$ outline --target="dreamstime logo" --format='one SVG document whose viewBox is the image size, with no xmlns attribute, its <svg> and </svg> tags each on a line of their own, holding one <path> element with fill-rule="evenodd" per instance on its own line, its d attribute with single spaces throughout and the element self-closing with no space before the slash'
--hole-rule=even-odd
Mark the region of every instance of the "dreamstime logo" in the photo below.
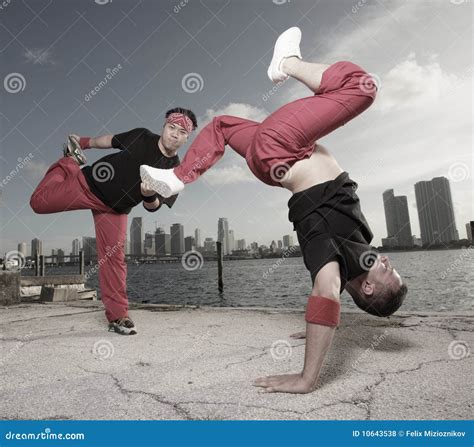
<svg viewBox="0 0 474 447">
<path fill-rule="evenodd" d="M 460 182 L 466 180 L 470 177 L 469 167 L 465 164 L 460 162 L 456 162 L 456 163 L 451 164 L 448 170 L 448 177 L 451 181 L 456 182 Z"/>
<path fill-rule="evenodd" d="M 106 162 L 99 162 L 94 164 L 92 170 L 92 175 L 95 180 L 100 183 L 108 181 L 113 179 L 115 173 L 113 167 L 110 163 Z"/>
<path fill-rule="evenodd" d="M 22 157 L 18 157 L 17 159 L 18 163 L 15 168 L 16 169 L 11 170 L 8 174 L 0 183 L 0 187 L 6 186 L 8 182 L 14 178 L 25 165 L 29 163 L 34 156 L 31 152 L 25 157 L 23 159 Z"/>
<path fill-rule="evenodd" d="M 287 163 L 281 162 L 279 162 L 271 166 L 270 172 L 270 176 L 272 180 L 276 182 L 280 182 L 288 173 L 290 169 L 290 167 Z M 287 180 L 289 179 L 289 175 L 286 179 Z"/>
<path fill-rule="evenodd" d="M 112 2 L 112 0 L 94 0 L 96 4 L 100 5 L 104 5 Z"/>
<path fill-rule="evenodd" d="M 16 251 L 11 251 L 6 254 L 5 259 L 5 265 L 6 265 L 10 264 L 10 268 L 13 270 L 19 271 L 25 267 L 26 260 L 24 255 L 22 252 Z"/>
<path fill-rule="evenodd" d="M 186 174 L 184 177 L 185 182 L 189 182 L 195 179 L 196 171 L 200 170 L 204 165 L 207 161 L 211 159 L 211 154 L 209 151 L 204 157 L 200 158 L 196 158 L 195 162 L 193 163 L 191 168 Z"/>
<path fill-rule="evenodd" d="M 5 90 L 9 93 L 17 93 L 24 90 L 26 86 L 26 81 L 23 75 L 19 73 L 9 73 L 4 79 L 4 86 Z"/>
<path fill-rule="evenodd" d="M 380 90 L 381 86 L 381 81 L 379 76 L 375 74 L 371 73 L 368 74 L 363 76 L 362 76 L 359 81 L 359 85 L 361 90 L 367 93 L 371 93 L 377 90 Z"/>
<path fill-rule="evenodd" d="M 102 88 L 111 80 L 115 77 L 122 68 L 121 64 L 117 64 L 115 67 L 106 69 L 106 74 L 100 82 L 91 90 L 84 96 L 84 100 L 87 102 L 91 100 L 95 95 L 99 93 Z"/>
<path fill-rule="evenodd" d="M 455 5 L 459 5 L 465 3 L 467 3 L 467 0 L 450 0 L 450 3 Z"/>
<path fill-rule="evenodd" d="M 200 252 L 193 250 L 184 253 L 181 259 L 181 262 L 185 270 L 189 271 L 193 271 L 202 268 L 204 261 L 202 254 Z"/>
<path fill-rule="evenodd" d="M 441 274 L 440 277 L 443 280 L 453 271 L 457 269 L 462 265 L 463 265 L 465 258 L 467 258 L 473 255 L 474 253 L 474 247 L 470 247 L 466 248 L 462 247 L 460 255 L 452 262 L 450 264 Z"/>
<path fill-rule="evenodd" d="M 292 246 L 283 252 L 281 258 L 276 261 L 273 265 L 268 268 L 268 270 L 263 273 L 262 276 L 263 279 L 267 279 L 269 275 L 275 272 L 280 266 L 290 255 L 298 250 L 297 246 Z"/>
<path fill-rule="evenodd" d="M 104 339 L 98 341 L 94 343 L 93 347 L 92 352 L 94 356 L 95 357 L 101 360 L 106 360 L 110 358 L 114 355 L 114 347 L 112 343 L 109 341 Z"/>
<path fill-rule="evenodd" d="M 187 73 L 182 79 L 181 85 L 184 91 L 188 93 L 195 93 L 203 90 L 204 83 L 203 79 L 201 75 L 197 73 Z"/>
<path fill-rule="evenodd" d="M 279 89 L 289 78 L 286 79 L 282 81 L 280 81 L 273 86 L 270 90 L 263 94 L 262 99 L 265 102 L 269 100 Z"/>
<path fill-rule="evenodd" d="M 112 257 L 118 250 L 123 249 L 124 243 L 120 241 L 112 247 L 108 246 L 106 247 L 106 251 L 105 256 L 100 259 L 84 276 L 85 280 L 86 281 L 90 279 L 92 275 L 93 275 L 99 270 L 101 266 L 107 262 L 108 258 Z"/>
<path fill-rule="evenodd" d="M 292 353 L 292 348 L 289 342 L 285 340 L 278 340 L 271 344 L 270 352 L 272 357 L 275 361 L 279 361 L 284 360 L 287 358 L 291 357 Z"/>
<path fill-rule="evenodd" d="M 455 360 L 460 360 L 469 356 L 470 352 L 469 346 L 467 342 L 462 340 L 454 340 L 449 344 L 448 349 L 448 353 L 451 358 Z"/>
<path fill-rule="evenodd" d="M 374 264 L 378 257 L 378 253 L 372 250 L 369 250 L 362 253 L 359 258 L 359 264 L 364 270 L 369 271 L 370 269 Z"/>
<path fill-rule="evenodd" d="M 291 2 L 289 1 L 291 0 L 272 0 L 273 3 L 277 5 L 281 5 L 287 3 Z"/>
</svg>

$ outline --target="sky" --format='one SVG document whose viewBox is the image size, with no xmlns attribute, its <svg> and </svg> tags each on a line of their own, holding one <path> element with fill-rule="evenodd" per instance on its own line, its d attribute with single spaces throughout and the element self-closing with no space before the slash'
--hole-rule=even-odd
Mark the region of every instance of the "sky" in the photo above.
<svg viewBox="0 0 474 447">
<path fill-rule="evenodd" d="M 358 64 L 375 77 L 380 88 L 375 103 L 360 116 L 318 141 L 331 151 L 341 165 L 359 185 L 360 203 L 374 234 L 373 245 L 379 245 L 386 232 L 382 194 L 387 188 L 407 197 L 413 235 L 420 236 L 414 189 L 415 182 L 443 175 L 450 180 L 459 237 L 466 237 L 465 223 L 474 219 L 473 202 L 472 87 L 473 69 L 471 0 L 391 1 L 301 0 L 193 0 L 183 1 L 82 0 L 11 0 L 0 5 L 0 253 L 16 250 L 18 242 L 38 238 L 43 240 L 44 253 L 59 247 L 70 253 L 73 238 L 94 235 L 91 213 L 87 210 L 37 216 L 29 206 L 29 197 L 49 166 L 62 156 L 61 147 L 69 133 L 90 136 L 122 132 L 141 126 L 160 134 L 166 110 L 178 106 L 192 109 L 197 114 L 200 129 L 216 115 L 229 114 L 260 121 L 287 102 L 313 94 L 293 78 L 276 88 L 265 75 L 277 36 L 292 25 L 302 29 L 302 55 L 304 60 L 329 64 L 346 59 Z M 224 156 L 210 171 L 184 190 L 171 210 L 166 207 L 150 214 L 140 205 L 134 208 L 128 218 L 143 216 L 145 231 L 182 222 L 186 237 L 200 227 L 203 237 L 217 237 L 217 218 L 226 216 L 236 238 L 267 245 L 288 233 L 297 238 L 288 219 L 289 191 L 265 185 L 253 177 L 242 159 L 228 147 Z M 90 149 L 86 154 L 90 163 L 110 152 Z M 108 73 L 114 73 L 94 96 L 90 95 Z M 178 151 L 181 159 L 192 140 Z"/>
</svg>

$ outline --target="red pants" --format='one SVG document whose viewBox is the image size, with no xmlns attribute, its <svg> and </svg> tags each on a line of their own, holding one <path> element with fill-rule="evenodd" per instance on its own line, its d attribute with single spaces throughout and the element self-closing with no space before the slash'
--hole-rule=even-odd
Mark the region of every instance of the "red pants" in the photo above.
<svg viewBox="0 0 474 447">
<path fill-rule="evenodd" d="M 285 105 L 270 115 L 261 123 L 227 115 L 215 117 L 197 136 L 186 153 L 180 165 L 174 169 L 174 173 L 186 184 L 194 181 L 221 158 L 227 144 L 245 158 L 250 169 L 261 181 L 272 186 L 281 186 L 279 181 L 287 170 L 297 161 L 311 156 L 315 142 L 360 114 L 372 104 L 376 95 L 376 86 L 369 74 L 357 65 L 347 61 L 340 61 L 329 66 L 323 73 L 319 90 L 315 95 L 297 100 Z"/>
<path fill-rule="evenodd" d="M 128 312 L 128 299 L 126 291 L 126 285 L 127 267 L 125 261 L 124 243 L 126 238 L 127 214 L 119 214 L 106 205 L 90 191 L 88 184 L 78 165 L 72 158 L 64 157 L 50 167 L 43 178 L 31 196 L 30 205 L 35 212 L 41 214 L 46 214 L 64 211 L 90 209 L 93 215 L 95 225 L 97 254 L 97 265 L 99 272 L 99 281 L 101 292 L 101 298 L 106 310 L 106 317 L 110 321 L 126 316 Z"/>
</svg>

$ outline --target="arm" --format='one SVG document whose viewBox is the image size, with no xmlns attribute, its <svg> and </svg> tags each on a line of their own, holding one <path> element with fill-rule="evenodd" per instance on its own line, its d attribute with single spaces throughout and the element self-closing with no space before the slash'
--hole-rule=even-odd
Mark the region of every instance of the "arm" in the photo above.
<svg viewBox="0 0 474 447">
<path fill-rule="evenodd" d="M 325 357 L 331 345 L 336 328 L 336 325 L 330 325 L 313 323 L 307 320 L 318 321 L 318 314 L 314 319 L 308 314 L 310 304 L 309 301 L 306 313 L 306 338 L 305 357 L 303 371 L 298 374 L 292 374 L 262 377 L 253 382 L 255 386 L 263 387 L 265 392 L 309 393 L 315 389 L 317 384 Z M 340 294 L 340 278 L 339 265 L 336 260 L 325 265 L 318 273 L 315 280 L 310 300 L 316 296 L 321 296 L 334 302 L 339 304 Z M 324 311 L 320 305 L 316 310 Z"/>
<path fill-rule="evenodd" d="M 144 183 L 142 182 L 140 186 L 143 199 L 143 203 L 142 201 L 144 207 L 147 211 L 152 212 L 156 211 L 160 208 L 162 204 L 161 202 L 157 197 L 157 195 L 155 191 L 147 189 Z"/>
<path fill-rule="evenodd" d="M 109 134 L 95 137 L 80 137 L 74 133 L 70 135 L 75 138 L 79 143 L 82 149 L 96 148 L 99 149 L 107 149 L 112 148 L 112 141 L 113 135 Z"/>
</svg>

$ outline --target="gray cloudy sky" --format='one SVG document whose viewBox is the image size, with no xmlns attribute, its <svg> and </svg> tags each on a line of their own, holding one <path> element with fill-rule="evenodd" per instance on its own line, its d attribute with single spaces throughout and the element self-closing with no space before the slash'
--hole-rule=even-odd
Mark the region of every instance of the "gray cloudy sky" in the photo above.
<svg viewBox="0 0 474 447">
<path fill-rule="evenodd" d="M 397 195 L 407 195 L 413 234 L 420 235 L 413 183 L 442 175 L 450 178 L 457 226 L 461 237 L 465 237 L 465 223 L 473 218 L 472 73 L 472 0 L 409 1 L 277 0 L 201 0 L 177 1 L 85 0 L 81 1 L 11 0 L 0 8 L 0 75 L 1 165 L 0 251 L 15 250 L 19 240 L 43 239 L 46 250 L 63 247 L 69 253 L 72 238 L 95 234 L 89 210 L 37 216 L 28 206 L 29 197 L 49 165 L 58 158 L 67 133 L 90 135 L 120 132 L 143 126 L 159 133 L 166 109 L 179 105 L 195 110 L 201 127 L 214 115 L 225 113 L 260 120 L 288 101 L 312 94 L 292 79 L 274 91 L 266 73 L 276 36 L 287 28 L 298 25 L 303 31 L 302 53 L 305 60 L 328 63 L 351 59 L 377 77 L 381 87 L 376 102 L 365 113 L 320 141 L 333 152 L 341 165 L 358 183 L 362 206 L 375 235 L 375 245 L 386 235 L 382 191 L 392 187 Z M 243 160 L 229 149 L 221 161 L 201 179 L 186 189 L 173 208 L 150 214 L 138 205 L 129 216 L 144 216 L 146 230 L 183 222 L 187 236 L 198 226 L 204 236 L 217 237 L 217 218 L 227 217 L 236 237 L 267 244 L 293 231 L 287 219 L 287 203 L 291 192 L 262 184 L 253 178 Z M 95 96 L 86 101 L 86 95 L 116 66 L 118 71 Z M 195 93 L 192 84 L 183 89 L 183 78 L 192 73 L 199 75 Z M 90 163 L 106 153 L 96 150 L 87 152 Z M 187 149 L 186 145 L 179 152 L 181 159 Z"/>
</svg>

